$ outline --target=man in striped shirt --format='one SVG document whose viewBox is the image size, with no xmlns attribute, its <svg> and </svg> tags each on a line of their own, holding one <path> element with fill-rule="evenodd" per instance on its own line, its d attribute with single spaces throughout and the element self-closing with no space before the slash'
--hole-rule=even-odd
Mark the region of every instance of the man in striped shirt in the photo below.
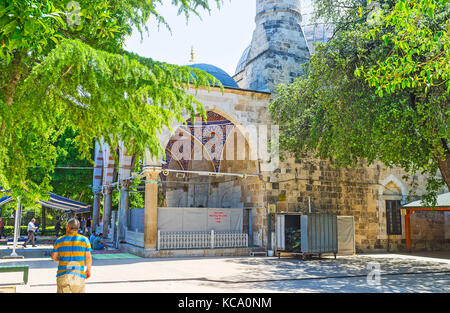
<svg viewBox="0 0 450 313">
<path fill-rule="evenodd" d="M 56 262 L 58 262 L 57 279 L 57 293 L 85 293 L 85 280 L 91 276 L 92 259 L 91 252 L 92 251 L 89 239 L 79 234 L 80 222 L 74 218 L 68 221 L 66 228 L 66 234 L 56 240 L 51 258 Z"/>
</svg>

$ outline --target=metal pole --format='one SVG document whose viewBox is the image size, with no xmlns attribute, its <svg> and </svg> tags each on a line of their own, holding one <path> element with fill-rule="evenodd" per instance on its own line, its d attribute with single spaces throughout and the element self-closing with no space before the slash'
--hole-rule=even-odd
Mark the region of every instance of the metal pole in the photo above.
<svg viewBox="0 0 450 313">
<path fill-rule="evenodd" d="M 16 249 L 18 238 L 18 234 L 20 234 L 20 226 L 21 212 L 21 208 L 20 197 L 18 197 L 17 200 L 17 208 L 15 214 L 15 218 L 14 235 L 13 250 L 10 256 L 13 257 L 18 257 L 17 252 L 16 254 Z"/>
<path fill-rule="evenodd" d="M 196 171 L 180 170 L 170 169 L 166 169 L 164 170 L 168 172 L 179 173 L 185 173 L 196 174 L 206 176 L 237 176 L 242 178 L 253 177 L 260 177 L 260 175 L 259 174 L 255 174 L 235 173 L 215 172 L 205 171 Z M 149 166 L 148 167 L 144 167 L 144 171 L 146 169 L 151 169 L 149 170 L 155 169 L 155 167 Z"/>
<path fill-rule="evenodd" d="M 115 232 L 113 242 L 114 244 L 114 246 L 117 250 L 119 247 L 119 235 L 120 231 L 119 227 L 120 223 L 120 216 L 122 213 L 123 207 L 122 200 L 122 194 L 119 189 L 119 194 L 118 209 L 115 221 L 115 228 L 114 226 Z M 118 186 L 119 187 L 120 183 Z"/>
</svg>

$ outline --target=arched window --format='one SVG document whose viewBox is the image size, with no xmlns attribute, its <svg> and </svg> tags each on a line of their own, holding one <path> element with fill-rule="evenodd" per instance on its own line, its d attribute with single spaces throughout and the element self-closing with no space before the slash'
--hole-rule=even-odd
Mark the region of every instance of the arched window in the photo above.
<svg viewBox="0 0 450 313">
<path fill-rule="evenodd" d="M 402 235 L 401 210 L 400 212 L 402 194 L 401 193 L 401 189 L 395 183 L 391 181 L 385 187 L 384 195 L 386 196 L 385 204 L 386 210 L 386 217 L 387 235 Z"/>
</svg>

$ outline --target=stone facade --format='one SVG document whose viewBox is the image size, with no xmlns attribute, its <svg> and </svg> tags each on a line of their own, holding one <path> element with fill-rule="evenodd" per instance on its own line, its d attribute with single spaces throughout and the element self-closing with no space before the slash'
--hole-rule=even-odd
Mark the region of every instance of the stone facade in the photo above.
<svg viewBox="0 0 450 313">
<path fill-rule="evenodd" d="M 328 161 L 306 157 L 299 160 L 291 158 L 281 163 L 279 171 L 268 176 L 271 183 L 267 183 L 267 197 L 269 202 L 277 204 L 277 211 L 283 212 L 307 214 L 311 207 L 311 212 L 336 214 L 342 216 L 353 216 L 355 221 L 355 242 L 357 252 L 380 251 L 397 251 L 405 250 L 405 217 L 401 215 L 402 235 L 387 235 L 386 200 L 399 200 L 405 204 L 407 200 L 407 196 L 413 189 L 401 178 L 406 174 L 400 169 L 388 169 L 380 164 L 368 166 L 362 165 L 353 169 L 333 168 Z M 445 219 L 445 212 L 423 212 L 411 218 L 413 249 L 445 249 L 449 247 L 444 235 L 450 231 L 450 224 Z M 424 186 L 425 177 L 417 176 L 420 186 Z M 425 192 L 422 187 L 414 190 L 419 195 Z"/>
<path fill-rule="evenodd" d="M 272 229 L 268 229 L 268 219 L 275 217 L 269 215 L 267 208 L 270 203 L 275 204 L 278 212 L 300 213 L 305 214 L 310 211 L 355 217 L 355 242 L 357 251 L 388 250 L 392 251 L 405 249 L 405 225 L 404 216 L 401 217 L 401 235 L 387 235 L 386 201 L 398 200 L 405 204 L 411 188 L 403 178 L 405 174 L 401 169 L 387 169 L 382 164 L 362 165 L 351 169 L 333 168 L 327 160 L 319 160 L 309 156 L 299 159 L 288 157 L 273 171 L 259 172 L 257 163 L 246 155 L 245 160 L 237 160 L 236 156 L 231 160 L 223 159 L 220 171 L 237 173 L 262 174 L 261 178 L 240 179 L 228 184 L 226 189 L 220 181 L 213 189 L 212 198 L 231 187 L 233 191 L 229 200 L 233 206 L 247 208 L 246 213 L 249 218 L 253 244 L 267 246 L 268 233 L 274 231 L 274 220 L 271 221 Z M 226 88 L 222 94 L 217 88 L 210 91 L 202 90 L 195 96 L 206 108 L 224 116 L 235 124 L 239 130 L 237 135 L 245 133 L 244 129 L 249 125 L 259 126 L 273 124 L 267 109 L 272 94 L 258 91 L 274 91 L 278 83 L 289 83 L 301 74 L 301 64 L 308 60 L 309 52 L 301 25 L 301 0 L 257 0 L 256 27 L 251 44 L 244 54 L 234 78 L 243 90 Z M 414 248 L 419 249 L 423 248 L 432 249 L 447 247 L 446 239 L 450 236 L 449 216 L 442 213 L 416 213 L 411 219 L 412 236 Z M 424 193 L 425 177 L 415 174 L 415 179 L 420 188 L 415 192 L 419 195 Z M 258 149 L 256 142 L 245 141 L 245 150 Z M 216 200 L 214 204 L 223 206 L 222 202 Z"/>
<path fill-rule="evenodd" d="M 261 178 L 250 177 L 229 182 L 221 182 L 217 179 L 209 194 L 209 207 L 240 207 L 248 209 L 245 216 L 251 217 L 252 243 L 267 246 L 268 224 L 268 203 L 276 204 L 277 212 L 308 214 L 310 207 L 312 212 L 329 213 L 345 216 L 353 216 L 355 221 L 355 243 L 358 252 L 377 251 L 396 251 L 405 249 L 405 237 L 404 216 L 402 216 L 402 235 L 387 235 L 386 216 L 386 200 L 398 200 L 405 204 L 412 188 L 403 178 L 406 173 L 400 168 L 389 169 L 381 164 L 368 165 L 363 164 L 351 169 L 332 167 L 328 161 L 306 156 L 298 160 L 289 156 L 273 171 L 261 172 Z M 211 110 L 224 116 L 236 125 L 236 132 L 250 125 L 269 125 L 273 123 L 267 111 L 271 95 L 267 93 L 244 90 L 226 89 L 223 94 L 217 87 L 209 91 L 201 89 L 195 97 L 204 104 L 206 111 Z M 447 243 L 450 232 L 449 216 L 442 212 L 433 213 L 415 213 L 411 219 L 413 249 L 440 249 L 448 247 Z M 244 160 L 238 160 L 235 155 L 230 159 L 226 159 L 226 145 L 220 172 L 258 174 L 257 162 L 249 159 L 248 152 Z M 414 179 L 420 188 L 413 190 L 419 195 L 424 193 L 425 177 L 420 175 L 414 175 Z M 251 145 L 258 144 L 245 141 L 245 148 L 247 152 L 252 149 Z M 227 203 L 221 202 L 221 195 L 231 190 L 228 194 Z M 206 169 L 193 166 L 190 170 Z M 273 219 L 271 232 L 275 224 Z"/>
<path fill-rule="evenodd" d="M 226 87 L 222 90 L 214 87 L 190 92 L 203 104 L 208 115 L 233 126 L 231 131 L 224 140 L 223 150 L 216 156 L 208 152 L 204 136 L 197 137 L 186 127 L 174 122 L 169 132 L 168 128 L 159 135 L 160 144 L 167 149 L 173 146 L 177 138 L 187 134 L 189 145 L 193 145 L 191 156 L 199 152 L 204 157 L 188 161 L 174 158 L 171 154 L 167 164 L 162 164 L 159 159 L 146 154 L 144 164 L 147 168 L 144 249 L 144 254 L 150 255 L 156 245 L 157 221 L 157 197 L 156 177 L 163 181 L 164 207 L 244 208 L 244 231 L 250 235 L 250 243 L 257 246 L 270 247 L 269 236 L 274 230 L 274 214 L 269 214 L 269 205 L 275 205 L 277 213 L 327 213 L 354 217 L 356 252 L 379 251 L 396 251 L 405 249 L 405 216 L 400 217 L 401 229 L 398 235 L 388 235 L 386 201 L 399 201 L 404 204 L 413 188 L 403 178 L 406 173 L 399 168 L 387 168 L 381 164 L 366 165 L 362 163 L 350 169 L 335 168 L 327 161 L 308 156 L 296 159 L 288 154 L 275 168 L 269 170 L 263 169 L 267 162 L 252 152 L 267 149 L 268 143 L 255 139 L 248 130 L 272 129 L 276 128 L 267 109 L 276 86 L 280 83 L 289 83 L 301 74 L 301 64 L 308 60 L 309 50 L 301 27 L 300 6 L 298 0 L 257 0 L 256 26 L 251 46 L 244 54 L 234 78 L 242 89 Z M 413 249 L 438 249 L 449 248 L 450 232 L 450 216 L 448 212 L 415 213 L 411 218 L 412 239 Z M 420 187 L 415 192 L 423 195 L 426 177 L 418 174 L 410 178 Z M 202 171 L 210 173 L 239 173 L 247 176 L 213 175 L 209 177 L 192 173 L 196 171 Z M 171 172 L 164 177 L 159 174 L 163 166 L 183 173 Z M 97 151 L 104 154 L 103 159 L 109 160 L 108 147 L 104 146 Z M 104 163 L 103 179 L 110 177 L 108 162 Z M 130 162 L 130 158 L 121 157 L 121 162 Z"/>
<path fill-rule="evenodd" d="M 267 246 L 267 216 L 265 206 L 264 183 L 257 177 L 236 178 L 222 177 L 205 178 L 194 174 L 180 178 L 176 173 L 171 173 L 166 178 L 172 184 L 167 184 L 166 203 L 167 207 L 199 206 L 195 199 L 201 199 L 201 206 L 213 208 L 244 208 L 244 230 L 252 235 L 249 239 L 251 244 Z M 253 142 L 248 138 L 247 129 L 269 125 L 270 117 L 267 111 L 267 106 L 270 100 L 270 93 L 226 88 L 223 92 L 218 88 L 211 88 L 211 90 L 201 89 L 196 94 L 196 99 L 200 101 L 208 112 L 213 112 L 222 116 L 233 124 L 233 131 L 229 134 L 225 144 L 218 173 L 244 173 L 248 175 L 259 175 L 258 159 L 252 156 L 251 149 L 258 150 L 258 142 Z M 189 171 L 203 171 L 214 172 L 215 170 L 210 160 L 206 156 L 201 160 L 191 160 L 187 166 Z M 160 140 L 165 147 L 180 130 L 175 124 L 172 132 L 167 131 L 161 134 Z M 171 169 L 182 169 L 173 158 L 168 166 Z M 187 180 L 188 184 L 182 185 Z"/>
</svg>

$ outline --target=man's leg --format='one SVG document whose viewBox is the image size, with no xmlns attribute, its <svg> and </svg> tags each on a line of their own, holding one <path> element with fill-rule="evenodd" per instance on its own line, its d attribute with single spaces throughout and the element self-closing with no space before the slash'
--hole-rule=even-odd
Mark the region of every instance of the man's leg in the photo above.
<svg viewBox="0 0 450 313">
<path fill-rule="evenodd" d="M 85 293 L 85 278 L 74 276 L 74 280 L 73 278 L 71 287 L 72 293 Z"/>
<path fill-rule="evenodd" d="M 85 279 L 78 276 L 68 274 L 58 277 L 57 278 L 57 293 L 85 293 Z"/>
<path fill-rule="evenodd" d="M 35 233 L 34 232 L 30 232 L 33 234 L 31 234 L 31 238 L 32 246 L 35 247 L 36 246 L 35 243 Z"/>
<path fill-rule="evenodd" d="M 28 230 L 28 235 L 27 239 L 23 245 L 25 248 L 26 246 L 31 239 L 31 233 L 33 232 L 29 231 Z"/>
</svg>

